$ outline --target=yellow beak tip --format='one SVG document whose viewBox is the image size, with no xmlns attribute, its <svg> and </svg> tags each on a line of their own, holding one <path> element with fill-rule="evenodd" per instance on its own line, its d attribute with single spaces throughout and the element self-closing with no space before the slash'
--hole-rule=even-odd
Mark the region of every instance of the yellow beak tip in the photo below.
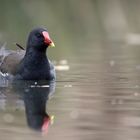
<svg viewBox="0 0 140 140">
<path fill-rule="evenodd" d="M 52 47 L 55 47 L 55 44 L 53 42 L 48 46 Z"/>
</svg>

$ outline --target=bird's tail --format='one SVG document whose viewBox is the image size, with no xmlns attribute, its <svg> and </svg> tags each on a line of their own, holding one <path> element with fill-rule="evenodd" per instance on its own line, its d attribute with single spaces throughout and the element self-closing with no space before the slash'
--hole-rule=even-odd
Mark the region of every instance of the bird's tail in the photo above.
<svg viewBox="0 0 140 140">
<path fill-rule="evenodd" d="M 5 43 L 1 46 L 0 47 L 0 65 L 1 65 L 4 59 L 10 52 L 9 51 L 5 49 L 5 47 L 7 43 Z"/>
<path fill-rule="evenodd" d="M 5 50 L 6 43 L 5 43 L 1 46 L 0 47 L 0 65 L 2 63 L 4 58 Z"/>
</svg>

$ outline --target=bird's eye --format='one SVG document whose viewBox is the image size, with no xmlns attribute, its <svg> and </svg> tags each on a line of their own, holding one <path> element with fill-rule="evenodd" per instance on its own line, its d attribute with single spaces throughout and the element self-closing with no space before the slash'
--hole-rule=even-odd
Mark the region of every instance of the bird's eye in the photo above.
<svg viewBox="0 0 140 140">
<path fill-rule="evenodd" d="M 39 38 L 41 38 L 43 36 L 39 33 L 38 33 L 35 35 Z"/>
</svg>

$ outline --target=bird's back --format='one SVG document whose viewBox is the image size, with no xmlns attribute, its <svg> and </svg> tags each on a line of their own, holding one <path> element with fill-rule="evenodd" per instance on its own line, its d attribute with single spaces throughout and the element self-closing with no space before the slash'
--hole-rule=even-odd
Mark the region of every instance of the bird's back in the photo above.
<svg viewBox="0 0 140 140">
<path fill-rule="evenodd" d="M 20 62 L 23 58 L 25 54 L 25 51 L 21 50 L 13 51 L 9 51 L 2 48 L 0 50 L 0 71 L 3 73 L 8 73 L 14 75 L 15 75 L 17 67 Z"/>
</svg>

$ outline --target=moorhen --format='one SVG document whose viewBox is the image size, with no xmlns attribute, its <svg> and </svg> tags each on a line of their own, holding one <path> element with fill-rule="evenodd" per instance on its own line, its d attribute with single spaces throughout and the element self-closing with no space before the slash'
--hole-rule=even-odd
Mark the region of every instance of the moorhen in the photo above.
<svg viewBox="0 0 140 140">
<path fill-rule="evenodd" d="M 47 112 L 47 104 L 48 100 L 52 98 L 55 92 L 55 81 L 38 81 L 36 85 L 34 81 L 33 81 L 15 80 L 12 84 L 12 91 L 17 94 L 20 99 L 24 101 L 25 111 L 25 113 L 27 121 L 28 126 L 32 129 L 38 131 L 42 132 L 46 134 L 47 134 L 50 124 L 51 123 L 52 123 L 53 116 L 50 116 Z"/>
<path fill-rule="evenodd" d="M 31 31 L 28 37 L 26 49 L 26 51 L 22 49 L 23 50 L 13 51 L 9 51 L 6 53 L 2 53 L 7 55 L 1 55 L 0 58 L 0 71 L 3 73 L 8 73 L 14 76 L 14 79 L 21 80 L 54 80 L 55 78 L 55 70 L 53 65 L 49 60 L 46 54 L 47 48 L 50 46 L 54 47 L 54 44 L 52 40 L 50 39 L 49 34 L 46 29 L 40 28 L 36 28 Z"/>
</svg>

